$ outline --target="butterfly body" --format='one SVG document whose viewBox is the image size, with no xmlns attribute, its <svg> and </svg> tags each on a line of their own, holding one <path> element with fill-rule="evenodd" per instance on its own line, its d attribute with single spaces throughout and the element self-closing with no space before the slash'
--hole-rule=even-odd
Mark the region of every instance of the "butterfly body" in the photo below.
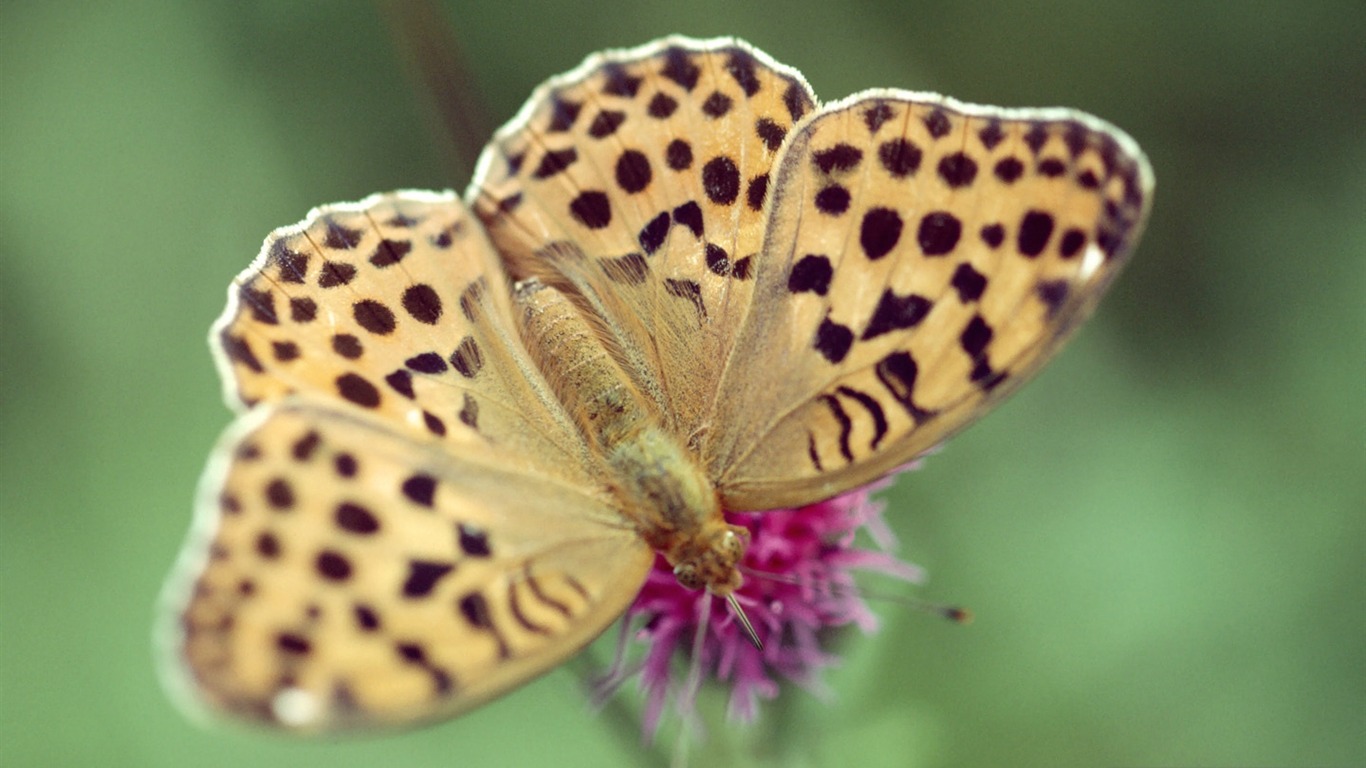
<svg viewBox="0 0 1366 768">
<path fill-rule="evenodd" d="M 516 299 L 521 311 L 523 335 L 529 346 L 559 361 L 550 384 L 582 430 L 585 440 L 593 444 L 608 466 L 604 476 L 615 479 L 613 490 L 623 511 L 637 524 L 641 538 L 673 564 L 681 583 L 693 589 L 705 587 L 721 597 L 729 594 L 743 581 L 736 567 L 743 555 L 746 529 L 725 522 L 716 490 L 689 449 L 659 421 L 647 400 L 632 384 L 579 311 L 564 294 L 533 279 L 518 285 Z"/>
<path fill-rule="evenodd" d="M 737 588 L 748 535 L 722 514 L 809 505 L 880 479 L 979 418 L 1038 370 L 1084 320 L 1127 260 L 1150 209 L 1153 175 L 1137 146 L 1117 128 L 1073 110 L 1012 110 L 966 104 L 935 94 L 879 89 L 821 106 L 801 74 L 738 40 L 671 37 L 637 49 L 605 52 L 543 85 L 488 145 L 464 200 L 449 192 L 395 192 L 314 210 L 302 223 L 275 231 L 233 285 L 211 336 L 228 403 L 241 414 L 214 451 L 201 482 L 195 523 L 167 589 L 162 630 L 168 684 L 194 707 L 309 733 L 404 725 L 459 714 L 513 688 L 576 653 L 628 609 L 660 554 L 684 586 L 726 596 Z"/>
</svg>

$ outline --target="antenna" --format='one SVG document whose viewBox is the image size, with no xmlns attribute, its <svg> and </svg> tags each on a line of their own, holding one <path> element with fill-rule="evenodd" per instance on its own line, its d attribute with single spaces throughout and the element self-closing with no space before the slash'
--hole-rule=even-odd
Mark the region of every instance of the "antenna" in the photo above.
<svg viewBox="0 0 1366 768">
<path fill-rule="evenodd" d="M 740 624 L 749 640 L 757 650 L 762 651 L 764 647 L 762 642 L 739 602 L 733 592 L 726 596 L 726 601 L 734 616 Z"/>
<path fill-rule="evenodd" d="M 824 588 L 824 594 L 839 597 L 857 597 L 878 599 L 898 604 L 946 619 L 960 625 L 972 624 L 974 617 L 970 610 L 964 607 L 932 602 L 908 596 L 878 593 L 861 590 L 856 586 L 828 585 Z M 790 575 L 770 573 L 743 566 L 741 571 L 747 576 L 795 586 L 810 586 L 801 579 Z M 752 628 L 733 596 L 727 598 L 739 619 L 751 633 Z M 751 635 L 752 642 L 758 646 L 757 640 Z"/>
</svg>

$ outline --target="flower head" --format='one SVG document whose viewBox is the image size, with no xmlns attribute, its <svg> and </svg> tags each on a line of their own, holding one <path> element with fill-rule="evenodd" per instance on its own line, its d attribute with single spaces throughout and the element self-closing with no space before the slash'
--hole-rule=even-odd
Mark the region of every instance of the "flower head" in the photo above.
<svg viewBox="0 0 1366 768">
<path fill-rule="evenodd" d="M 748 528 L 752 539 L 741 566 L 746 581 L 734 594 L 763 646 L 757 648 L 725 602 L 701 590 L 687 590 L 679 584 L 669 563 L 660 556 L 626 618 L 626 647 L 632 640 L 644 646 L 644 658 L 639 662 L 640 684 L 645 693 L 644 730 L 647 736 L 655 734 L 672 693 L 679 715 L 691 719 L 698 675 L 731 686 L 728 717 L 745 723 L 755 719 L 759 700 L 775 698 L 784 679 L 821 696 L 828 695 L 819 673 L 839 660 L 824 647 L 829 629 L 853 624 L 867 634 L 877 629 L 877 620 L 865 604 L 854 581 L 854 571 L 875 571 L 916 583 L 923 575 L 919 567 L 899 561 L 889 552 L 895 541 L 881 518 L 883 505 L 869 498 L 885 481 L 806 507 L 751 513 L 727 513 L 728 522 Z M 608 695 L 620 684 L 623 648 L 619 648 L 615 674 L 603 684 Z M 860 528 L 868 532 L 877 549 L 857 548 L 854 541 Z M 676 674 L 691 666 L 691 675 Z"/>
</svg>

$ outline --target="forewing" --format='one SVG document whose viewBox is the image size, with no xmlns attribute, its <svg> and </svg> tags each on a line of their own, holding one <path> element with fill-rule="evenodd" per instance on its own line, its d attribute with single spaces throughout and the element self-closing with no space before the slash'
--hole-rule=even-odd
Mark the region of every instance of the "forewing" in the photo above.
<svg viewBox="0 0 1366 768">
<path fill-rule="evenodd" d="M 578 476 L 592 464 L 580 437 L 526 352 L 517 332 L 506 273 L 477 221 L 452 193 L 398 192 L 316 209 L 300 224 L 272 232 L 257 259 L 230 286 L 228 305 L 211 334 L 229 403 L 238 408 L 277 401 L 293 393 L 330 399 L 341 409 L 365 412 L 424 442 L 474 448 L 505 448 L 508 460 L 536 471 Z"/>
<path fill-rule="evenodd" d="M 911 460 L 980 416 L 1030 377 L 1084 320 L 1127 259 L 1146 217 L 1152 191 L 1152 173 L 1137 146 L 1122 132 L 1092 117 L 1067 110 L 1006 110 L 968 105 L 932 94 L 876 90 L 830 105 L 799 126 L 783 149 L 770 189 L 774 197 L 757 270 L 753 305 L 724 371 L 713 429 L 708 432 L 701 451 L 729 509 L 760 509 L 805 504 L 868 482 Z"/>
<path fill-rule="evenodd" d="M 167 680 L 195 706 L 244 719 L 308 732 L 403 725 L 454 715 L 509 690 L 575 653 L 619 616 L 634 598 L 654 555 L 598 490 L 518 470 L 502 454 L 423 441 L 362 411 L 292 397 L 254 410 L 226 434 L 203 480 L 197 523 L 167 594 L 164 631 Z"/>
<path fill-rule="evenodd" d="M 572 295 L 595 321 L 605 342 L 639 388 L 655 405 L 662 423 L 687 437 L 700 429 L 715 397 L 720 371 L 751 298 L 772 161 L 790 127 L 813 108 L 814 98 L 801 75 L 734 39 L 699 41 L 674 37 L 638 49 L 593 55 L 579 68 L 544 84 L 486 149 L 467 197 L 517 278 L 533 276 Z"/>
</svg>

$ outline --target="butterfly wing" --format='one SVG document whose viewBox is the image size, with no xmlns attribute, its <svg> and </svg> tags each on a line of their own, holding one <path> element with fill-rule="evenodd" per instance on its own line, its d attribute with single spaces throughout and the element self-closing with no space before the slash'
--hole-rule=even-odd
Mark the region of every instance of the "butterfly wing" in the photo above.
<svg viewBox="0 0 1366 768">
<path fill-rule="evenodd" d="M 253 410 L 226 434 L 202 483 L 198 524 L 182 558 L 180 578 L 172 583 L 165 629 L 170 684 L 191 706 L 271 725 L 311 732 L 413 724 L 460 713 L 510 689 L 574 654 L 613 622 L 635 597 L 654 554 L 600 493 L 553 478 L 512 469 L 499 452 L 450 451 L 359 410 L 292 397 Z"/>
<path fill-rule="evenodd" d="M 968 105 L 931 94 L 876 90 L 830 105 L 799 125 L 777 161 L 763 249 L 756 260 L 753 304 L 721 378 L 714 424 L 700 450 L 728 509 L 758 509 L 804 504 L 864 484 L 911 460 L 976 419 L 1031 376 L 1087 317 L 1127 259 L 1146 217 L 1152 194 L 1152 173 L 1137 146 L 1120 131 L 1088 116 L 1065 110 L 1006 110 Z"/>
<path fill-rule="evenodd" d="M 543 86 L 487 149 L 467 197 L 516 276 L 537 276 L 574 296 L 637 386 L 657 404 L 660 418 L 695 449 L 730 509 L 762 509 L 816 501 L 883 475 L 962 428 L 1026 380 L 1084 319 L 1125 261 L 1146 218 L 1153 177 L 1140 151 L 1123 133 L 1087 115 L 1063 110 L 1005 110 L 967 105 L 932 94 L 886 91 L 864 93 L 821 109 L 800 75 L 736 41 L 671 38 L 641 49 L 603 54 Z"/>
<path fill-rule="evenodd" d="M 662 423 L 684 437 L 695 433 L 710 412 L 721 369 L 751 299 L 772 161 L 790 127 L 814 106 L 814 98 L 801 75 L 734 39 L 703 41 L 672 37 L 641 48 L 594 55 L 577 69 L 540 86 L 518 116 L 498 133 L 483 155 L 467 198 L 517 278 L 533 276 L 574 296 L 637 387 L 653 404 Z"/>
<path fill-rule="evenodd" d="M 508 281 L 482 230 L 453 195 L 406 192 L 315 210 L 302 224 L 272 233 L 259 257 L 236 281 L 212 336 L 230 404 L 251 410 L 227 433 L 204 476 L 196 526 L 167 593 L 164 621 L 170 679 L 195 702 L 249 719 L 309 730 L 400 724 L 460 712 L 554 665 L 586 643 L 627 608 L 652 561 L 652 554 L 602 489 L 601 471 L 519 339 Z"/>
<path fill-rule="evenodd" d="M 452 193 L 409 192 L 375 195 L 359 203 L 328 206 L 312 211 L 303 223 L 271 233 L 257 259 L 233 282 L 226 309 L 210 334 L 229 404 L 240 409 L 297 393 L 328 398 L 407 430 L 414 440 L 455 445 L 500 446 L 509 460 L 539 471 L 580 477 L 594 466 L 577 431 L 523 347 L 515 320 L 508 278 L 478 223 Z"/>
</svg>

